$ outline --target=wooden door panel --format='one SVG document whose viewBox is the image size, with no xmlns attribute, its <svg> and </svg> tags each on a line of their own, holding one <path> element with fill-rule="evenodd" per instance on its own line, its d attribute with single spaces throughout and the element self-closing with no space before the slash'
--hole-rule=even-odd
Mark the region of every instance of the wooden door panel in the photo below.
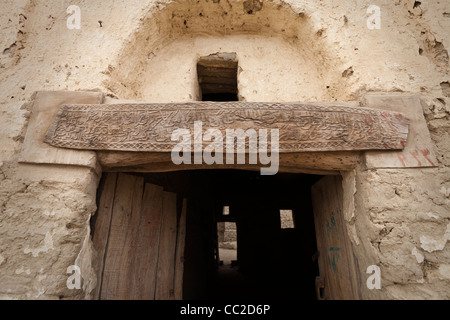
<svg viewBox="0 0 450 320">
<path fill-rule="evenodd" d="M 177 227 L 177 218 L 176 209 L 177 205 L 176 200 L 176 194 L 168 192 L 163 192 L 163 213 L 161 225 L 161 231 L 158 263 L 157 276 L 157 285 L 155 298 L 158 300 L 167 300 L 174 299 L 174 286 L 175 258 Z"/>
<path fill-rule="evenodd" d="M 183 295 L 183 285 L 184 263 L 185 240 L 186 236 L 186 225 L 187 203 L 187 199 L 183 199 L 182 205 L 182 209 L 179 221 L 178 229 L 177 242 L 176 254 L 175 265 L 175 300 L 181 300 Z"/>
<path fill-rule="evenodd" d="M 136 243 L 136 252 L 134 256 L 134 265 L 133 280 L 135 280 L 133 294 L 129 297 L 132 299 L 154 299 L 155 297 L 157 264 L 158 260 L 161 225 L 161 220 L 163 204 L 162 200 L 163 188 L 152 184 L 146 183 L 143 195 L 141 211 Z"/>
<path fill-rule="evenodd" d="M 116 187 L 108 242 L 107 245 L 103 276 L 101 295 L 101 299 L 125 299 L 131 295 L 133 281 L 129 281 L 133 274 L 133 258 L 135 254 L 135 244 L 142 199 L 142 191 L 144 179 L 136 176 L 131 175 L 119 174 Z"/>
<path fill-rule="evenodd" d="M 109 235 L 112 214 L 115 191 L 117 179 L 117 173 L 109 173 L 106 177 L 99 203 L 93 237 L 93 244 L 94 248 L 97 253 L 97 279 L 98 283 L 95 290 L 94 295 L 95 298 L 99 298 L 104 267 L 104 260 L 106 252 L 106 247 Z"/>
<path fill-rule="evenodd" d="M 183 206 L 179 215 L 177 211 L 177 197 L 175 193 L 165 192 L 162 187 L 148 183 L 144 183 L 144 178 L 139 176 L 113 173 L 107 175 L 101 196 L 94 234 L 94 247 L 99 255 L 99 283 L 96 289 L 98 299 L 182 299 L 183 264 L 187 200 L 183 198 Z"/>
<path fill-rule="evenodd" d="M 317 246 L 319 253 L 319 266 L 320 276 L 322 277 L 324 286 L 323 294 L 325 299 L 357 299 L 355 269 L 353 255 L 348 237 L 346 233 L 344 216 L 343 215 L 343 203 L 342 180 L 341 176 L 326 176 L 317 182 L 312 188 L 312 198 L 314 213 Z"/>
</svg>

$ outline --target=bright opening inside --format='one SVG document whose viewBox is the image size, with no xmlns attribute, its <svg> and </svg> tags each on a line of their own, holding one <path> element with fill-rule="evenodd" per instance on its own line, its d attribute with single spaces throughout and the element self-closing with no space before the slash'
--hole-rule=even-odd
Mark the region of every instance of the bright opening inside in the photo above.
<svg viewBox="0 0 450 320">
<path fill-rule="evenodd" d="M 294 226 L 293 211 L 291 210 L 280 210 L 280 215 L 281 229 L 290 229 L 296 227 Z"/>
</svg>

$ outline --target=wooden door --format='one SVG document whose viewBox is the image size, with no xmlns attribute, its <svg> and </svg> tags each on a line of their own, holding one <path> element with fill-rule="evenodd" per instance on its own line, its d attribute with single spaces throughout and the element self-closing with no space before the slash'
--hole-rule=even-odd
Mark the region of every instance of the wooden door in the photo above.
<svg viewBox="0 0 450 320">
<path fill-rule="evenodd" d="M 317 245 L 319 256 L 318 260 L 320 276 L 316 280 L 316 290 L 318 299 L 330 299 L 334 300 L 353 299 L 358 299 L 358 291 L 356 285 L 356 270 L 350 242 L 347 235 L 343 213 L 343 201 L 342 180 L 342 176 L 326 176 L 313 185 L 311 189 L 314 215 Z"/>
<path fill-rule="evenodd" d="M 144 182 L 144 178 L 136 175 L 109 173 L 106 177 L 100 199 L 93 239 L 94 247 L 98 254 L 98 280 L 96 297 L 100 299 L 152 299 L 165 300 L 182 298 L 183 264 L 186 210 L 187 202 L 184 198 L 181 212 L 177 212 L 177 195 L 163 190 L 160 186 Z"/>
</svg>

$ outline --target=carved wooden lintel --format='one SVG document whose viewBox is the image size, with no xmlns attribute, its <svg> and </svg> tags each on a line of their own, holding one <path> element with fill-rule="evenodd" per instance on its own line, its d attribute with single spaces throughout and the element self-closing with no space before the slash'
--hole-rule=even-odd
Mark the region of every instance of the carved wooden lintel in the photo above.
<svg viewBox="0 0 450 320">
<path fill-rule="evenodd" d="M 238 102 L 195 102 L 187 103 L 107 104 L 62 105 L 56 118 L 46 134 L 44 141 L 56 147 L 91 150 L 105 150 L 151 152 L 170 152 L 178 142 L 170 140 L 175 129 L 188 129 L 194 133 L 194 121 L 202 121 L 203 132 L 209 129 L 217 129 L 221 131 L 225 142 L 226 129 L 256 129 L 268 129 L 270 140 L 270 129 L 279 129 L 279 152 L 340 151 L 363 150 L 396 150 L 403 149 L 408 133 L 408 120 L 401 113 L 362 108 L 323 104 Z M 206 145 L 212 142 L 202 142 Z"/>
</svg>

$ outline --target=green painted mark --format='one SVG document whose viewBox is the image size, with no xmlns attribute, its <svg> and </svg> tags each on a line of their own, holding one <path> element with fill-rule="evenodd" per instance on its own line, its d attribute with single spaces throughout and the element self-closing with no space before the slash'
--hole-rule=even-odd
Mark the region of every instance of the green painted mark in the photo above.
<svg viewBox="0 0 450 320">
<path fill-rule="evenodd" d="M 328 260 L 330 265 L 333 272 L 333 274 L 338 275 L 342 280 L 342 273 L 340 269 L 339 264 L 340 253 L 341 248 L 337 247 L 330 247 L 326 250 L 328 250 Z"/>
<path fill-rule="evenodd" d="M 334 228 L 336 232 L 336 236 L 339 241 L 339 234 L 336 223 L 334 215 L 332 215 L 331 218 L 331 223 Z"/>
</svg>

